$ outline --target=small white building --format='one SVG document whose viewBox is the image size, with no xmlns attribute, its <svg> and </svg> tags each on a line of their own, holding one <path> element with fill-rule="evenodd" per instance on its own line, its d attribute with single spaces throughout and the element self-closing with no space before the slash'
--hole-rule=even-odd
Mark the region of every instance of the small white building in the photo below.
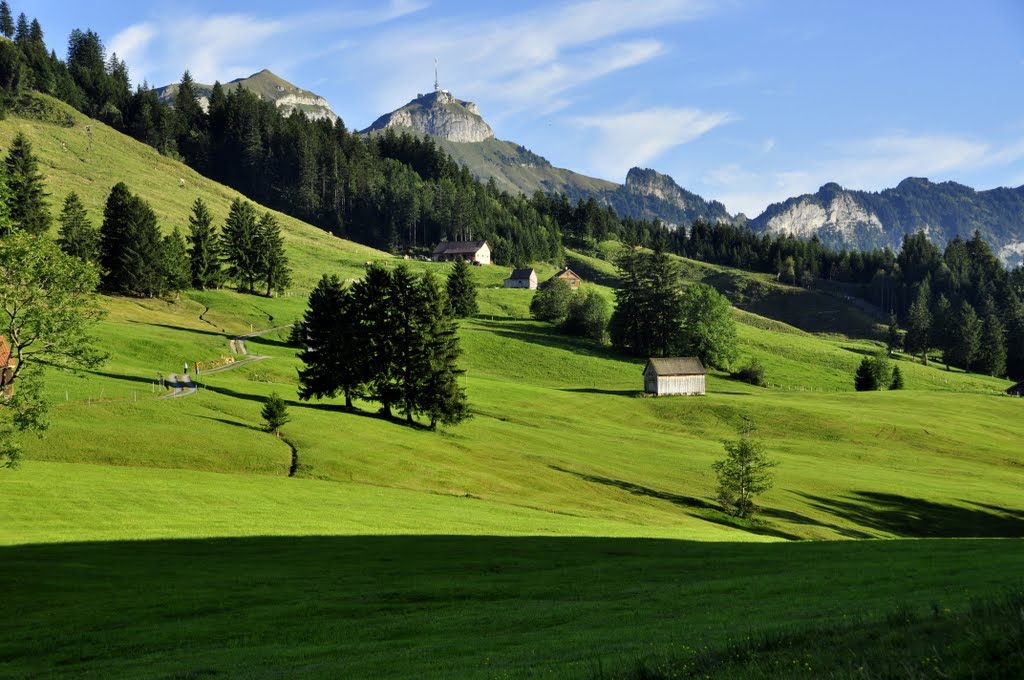
<svg viewBox="0 0 1024 680">
<path fill-rule="evenodd" d="M 446 241 L 441 243 L 433 250 L 432 257 L 433 261 L 451 261 L 462 259 L 476 265 L 486 265 L 491 263 L 491 251 L 486 241 Z"/>
<path fill-rule="evenodd" d="M 644 370 L 644 386 L 645 392 L 656 396 L 673 395 L 705 395 L 705 369 L 698 357 L 669 357 L 667 358 L 650 358 Z"/>
<path fill-rule="evenodd" d="M 504 280 L 504 288 L 511 288 L 536 289 L 538 285 L 538 278 L 535 270 L 531 268 L 518 268 L 513 270 L 511 276 Z"/>
</svg>

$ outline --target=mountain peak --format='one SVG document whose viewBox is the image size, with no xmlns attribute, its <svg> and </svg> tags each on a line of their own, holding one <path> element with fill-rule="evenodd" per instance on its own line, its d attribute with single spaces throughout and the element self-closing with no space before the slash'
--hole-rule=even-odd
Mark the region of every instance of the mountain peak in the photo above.
<svg viewBox="0 0 1024 680">
<path fill-rule="evenodd" d="M 247 77 L 234 79 L 224 85 L 225 92 L 239 87 L 251 91 L 263 99 L 274 102 L 285 116 L 299 109 L 312 119 L 328 119 L 335 122 L 339 117 L 331 109 L 329 103 L 322 97 L 299 87 L 278 76 L 266 68 Z M 178 91 L 178 84 L 172 84 L 155 89 L 161 102 L 173 103 Z M 195 82 L 194 87 L 199 98 L 199 103 L 205 111 L 208 107 L 212 86 Z"/>
<path fill-rule="evenodd" d="M 454 142 L 482 142 L 495 137 L 493 131 L 480 115 L 477 105 L 473 102 L 456 98 L 448 90 L 438 89 L 426 94 L 421 94 L 404 106 L 379 118 L 363 132 L 367 133 L 393 127 L 403 127 Z"/>
</svg>

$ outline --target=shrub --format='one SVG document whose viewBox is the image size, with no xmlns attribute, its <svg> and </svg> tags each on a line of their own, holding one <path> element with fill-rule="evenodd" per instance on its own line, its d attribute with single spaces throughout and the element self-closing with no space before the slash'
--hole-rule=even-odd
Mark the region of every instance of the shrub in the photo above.
<svg viewBox="0 0 1024 680">
<path fill-rule="evenodd" d="M 732 377 L 752 385 L 763 387 L 767 386 L 764 367 L 756 358 L 752 358 L 748 364 L 735 372 L 731 373 Z"/>
</svg>

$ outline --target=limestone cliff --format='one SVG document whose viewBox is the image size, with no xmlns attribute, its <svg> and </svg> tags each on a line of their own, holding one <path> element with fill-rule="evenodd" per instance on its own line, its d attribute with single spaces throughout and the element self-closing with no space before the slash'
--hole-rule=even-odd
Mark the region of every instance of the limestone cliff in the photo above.
<svg viewBox="0 0 1024 680">
<path fill-rule="evenodd" d="M 404 106 L 379 118 L 363 132 L 372 132 L 392 127 L 405 128 L 453 142 L 462 143 L 474 143 L 481 142 L 494 138 L 493 131 L 480 115 L 479 110 L 475 103 L 458 99 L 446 90 L 438 90 L 427 94 L 421 95 Z"/>
<path fill-rule="evenodd" d="M 331 108 L 327 100 L 316 94 L 298 87 L 265 69 L 246 78 L 235 79 L 223 85 L 225 92 L 241 87 L 253 92 L 262 98 L 274 102 L 284 115 L 288 115 L 294 111 L 301 110 L 311 119 L 328 119 L 333 122 L 339 118 Z M 178 84 L 173 84 L 156 89 L 157 94 L 162 102 L 172 104 L 177 96 Z M 199 103 L 205 112 L 208 108 L 212 85 L 195 83 Z"/>
</svg>

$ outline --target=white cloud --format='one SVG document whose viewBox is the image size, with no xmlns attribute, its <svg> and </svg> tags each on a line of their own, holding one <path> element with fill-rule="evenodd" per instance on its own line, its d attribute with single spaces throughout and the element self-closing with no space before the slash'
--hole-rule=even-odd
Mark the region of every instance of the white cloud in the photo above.
<svg viewBox="0 0 1024 680">
<path fill-rule="evenodd" d="M 645 165 L 669 149 L 691 141 L 719 126 L 735 120 L 732 114 L 721 112 L 707 112 L 693 108 L 655 108 L 649 110 L 601 116 L 576 117 L 573 122 L 582 127 L 596 129 L 599 134 L 591 154 L 592 165 L 605 177 L 622 177 L 630 167 Z"/>
<path fill-rule="evenodd" d="M 469 93 L 507 116 L 529 111 L 539 116 L 552 110 L 542 104 L 553 96 L 582 91 L 597 78 L 653 60 L 666 51 L 660 41 L 631 34 L 701 17 L 710 10 L 710 3 L 692 0 L 656 0 L 648 2 L 624 2 L 612 0 L 593 0 L 564 7 L 550 7 L 480 20 L 450 19 L 418 22 L 372 36 L 354 53 L 366 68 L 358 68 L 349 78 L 374 89 L 373 109 L 386 110 L 405 104 L 414 92 L 423 92 L 429 85 L 428 73 L 435 57 L 440 60 L 440 84 L 458 93 Z"/>
<path fill-rule="evenodd" d="M 333 37 L 326 48 L 321 46 L 321 39 L 314 36 L 332 31 L 359 29 L 393 20 L 422 9 L 426 4 L 418 0 L 396 0 L 384 6 L 367 10 L 332 10 L 298 13 L 277 19 L 266 19 L 244 13 L 200 15 L 179 10 L 172 16 L 158 16 L 147 22 L 132 26 L 118 34 L 112 43 L 112 51 L 132 53 L 133 80 L 140 81 L 144 78 L 158 84 L 176 81 L 187 67 L 197 81 L 210 83 L 248 75 L 263 68 L 282 68 L 299 65 L 304 60 L 322 58 L 344 48 L 348 43 Z"/>
</svg>

